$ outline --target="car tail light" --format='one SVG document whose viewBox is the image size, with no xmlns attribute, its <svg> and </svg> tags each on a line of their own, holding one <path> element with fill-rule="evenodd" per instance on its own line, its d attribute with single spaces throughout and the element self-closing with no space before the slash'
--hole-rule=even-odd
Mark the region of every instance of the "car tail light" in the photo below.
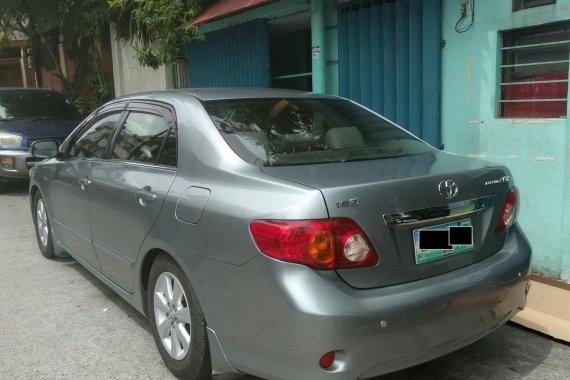
<svg viewBox="0 0 570 380">
<path fill-rule="evenodd" d="M 516 219 L 518 206 L 518 196 L 517 187 L 512 187 L 507 194 L 506 200 L 499 218 L 496 228 L 495 232 L 498 234 L 502 232 L 508 228 L 513 225 Z"/>
<path fill-rule="evenodd" d="M 284 261 L 302 264 L 317 269 L 336 269 L 373 266 L 378 262 L 378 258 L 370 242 L 362 230 L 354 221 L 344 218 L 335 218 L 337 219 L 293 221 L 289 220 L 256 220 L 250 223 L 250 230 L 255 243 L 261 252 L 271 257 Z"/>
<path fill-rule="evenodd" d="M 337 255 L 338 260 L 337 264 L 339 268 L 347 268 L 373 266 L 378 262 L 378 257 L 370 242 L 364 233 L 356 223 L 350 219 L 344 218 L 333 219 L 333 223 L 336 240 L 336 246 L 340 252 Z"/>
</svg>

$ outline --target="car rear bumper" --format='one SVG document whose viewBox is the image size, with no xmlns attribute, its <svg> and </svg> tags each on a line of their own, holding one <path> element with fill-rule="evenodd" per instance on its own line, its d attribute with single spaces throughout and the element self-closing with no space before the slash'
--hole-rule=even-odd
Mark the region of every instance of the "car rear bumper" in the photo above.
<svg viewBox="0 0 570 380">
<path fill-rule="evenodd" d="M 240 275 L 233 275 L 234 270 L 224 269 L 226 278 L 220 282 L 232 281 L 231 290 L 216 286 L 211 289 L 202 289 L 211 299 L 202 301 L 209 327 L 215 330 L 227 359 L 238 370 L 266 378 L 278 380 L 293 379 L 299 380 L 342 379 L 351 380 L 371 377 L 409 367 L 449 353 L 473 342 L 505 323 L 525 306 L 531 254 L 531 249 L 522 232 L 514 225 L 502 250 L 480 262 L 437 276 L 409 283 L 375 289 L 361 290 L 349 287 L 333 272 L 319 272 L 299 265 L 280 262 L 261 255 L 238 268 Z M 337 360 L 330 371 L 320 369 L 318 362 L 321 356 L 328 351 L 335 351 Z"/>
<path fill-rule="evenodd" d="M 0 164 L 0 182 L 16 182 L 29 179 L 29 169 L 34 166 L 35 160 L 29 151 L 13 150 L 0 150 L 0 158 L 12 158 L 14 164 L 14 168 L 7 168 Z"/>
</svg>

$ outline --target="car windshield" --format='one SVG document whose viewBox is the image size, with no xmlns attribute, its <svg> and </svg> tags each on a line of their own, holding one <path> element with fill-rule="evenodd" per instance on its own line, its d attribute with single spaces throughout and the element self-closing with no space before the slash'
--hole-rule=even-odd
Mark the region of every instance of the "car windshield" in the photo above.
<svg viewBox="0 0 570 380">
<path fill-rule="evenodd" d="M 260 159 L 265 166 L 295 165 L 378 159 L 426 152 L 433 148 L 386 120 L 347 100 L 330 98 L 280 98 L 278 99 L 250 99 L 203 101 L 204 106 L 217 128 L 234 151 L 248 162 L 257 163 Z"/>
<path fill-rule="evenodd" d="M 79 116 L 75 108 L 60 94 L 54 91 L 36 92 L 19 92 L 6 92 L 0 93 L 0 120 L 29 120 L 70 119 L 78 119 Z"/>
</svg>

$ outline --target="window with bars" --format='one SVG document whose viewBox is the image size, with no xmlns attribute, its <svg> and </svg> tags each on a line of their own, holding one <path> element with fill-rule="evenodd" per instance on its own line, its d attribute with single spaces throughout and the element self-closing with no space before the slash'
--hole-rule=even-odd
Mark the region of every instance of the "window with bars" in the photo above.
<svg viewBox="0 0 570 380">
<path fill-rule="evenodd" d="M 499 110 L 499 116 L 507 118 L 532 118 L 565 117 L 567 113 L 568 77 L 570 46 L 570 23 L 560 23 L 543 26 L 514 30 L 502 33 L 502 52 Z"/>
<path fill-rule="evenodd" d="M 516 11 L 529 8 L 545 5 L 551 4 L 555 4 L 557 0 L 513 0 L 513 11 Z"/>
</svg>

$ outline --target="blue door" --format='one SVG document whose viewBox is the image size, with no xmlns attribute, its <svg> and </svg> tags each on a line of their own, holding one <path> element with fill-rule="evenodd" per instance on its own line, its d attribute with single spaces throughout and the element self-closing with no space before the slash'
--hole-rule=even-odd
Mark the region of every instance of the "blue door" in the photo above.
<svg viewBox="0 0 570 380">
<path fill-rule="evenodd" d="M 361 103 L 402 126 L 434 146 L 438 146 L 440 142 L 440 80 L 441 0 L 371 0 L 346 3 L 338 7 L 339 57 L 339 87 L 340 95 Z"/>
<path fill-rule="evenodd" d="M 188 59 L 189 73 L 189 87 L 269 87 L 270 81 L 268 32 L 267 20 L 261 19 L 252 21 L 215 31 L 207 33 L 203 42 L 195 41 L 190 42 Z"/>
</svg>

